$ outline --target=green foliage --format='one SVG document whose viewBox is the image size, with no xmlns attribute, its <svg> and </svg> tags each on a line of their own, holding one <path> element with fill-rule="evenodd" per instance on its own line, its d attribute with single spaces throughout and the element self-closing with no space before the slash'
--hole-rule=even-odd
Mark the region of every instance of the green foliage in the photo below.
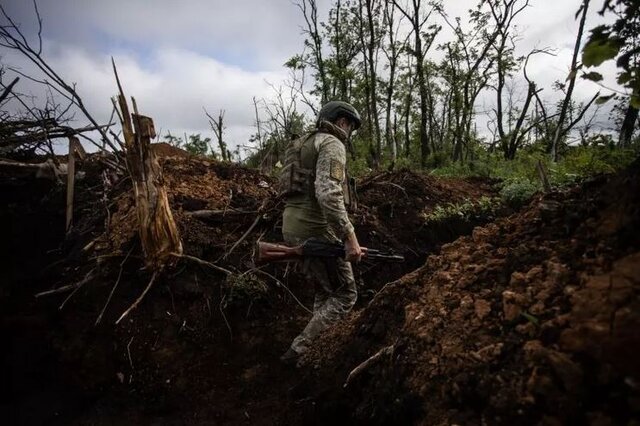
<svg viewBox="0 0 640 426">
<path fill-rule="evenodd" d="M 590 36 L 583 49 L 582 58 L 583 65 L 587 67 L 596 67 L 608 60 L 615 59 L 618 72 L 617 82 L 628 89 L 630 93 L 630 103 L 636 108 L 640 108 L 640 48 L 639 44 L 640 24 L 640 8 L 637 0 L 606 0 L 599 14 L 617 17 L 612 23 L 598 26 L 591 30 Z M 598 82 L 598 73 L 590 72 L 582 77 Z"/>
<path fill-rule="evenodd" d="M 228 275 L 224 285 L 226 292 L 225 298 L 226 306 L 231 305 L 241 305 L 258 300 L 262 300 L 266 298 L 268 293 L 268 287 L 263 280 L 262 280 L 253 273 L 245 273 L 238 275 Z"/>
<path fill-rule="evenodd" d="M 476 201 L 468 200 L 458 204 L 450 203 L 443 205 L 437 205 L 431 212 L 423 214 L 425 225 L 432 225 L 449 221 L 453 219 L 460 219 L 467 221 L 477 217 L 483 217 L 494 213 L 499 205 L 499 201 L 494 198 L 487 197 L 483 197 Z"/>
<path fill-rule="evenodd" d="M 504 203 L 514 208 L 519 208 L 526 204 L 538 190 L 538 186 L 527 179 L 511 180 L 505 184 L 500 191 L 500 195 Z"/>
<path fill-rule="evenodd" d="M 184 144 L 184 149 L 191 154 L 195 155 L 199 155 L 206 156 L 209 150 L 209 145 L 212 139 L 208 137 L 203 139 L 200 134 L 193 134 L 188 136 L 188 142 Z"/>
<path fill-rule="evenodd" d="M 618 149 L 611 146 L 592 146 L 590 147 L 578 147 L 574 148 L 566 155 L 564 159 L 555 166 L 550 167 L 551 176 L 550 177 L 552 184 L 561 185 L 571 183 L 590 176 L 607 173 L 612 173 L 630 164 L 638 156 L 638 151 L 633 149 Z"/>
<path fill-rule="evenodd" d="M 175 147 L 180 148 L 182 147 L 184 141 L 180 138 L 173 135 L 172 135 L 169 130 L 166 135 L 164 137 L 163 142 L 167 143 Z"/>
<path fill-rule="evenodd" d="M 609 27 L 603 25 L 598 27 L 597 27 L 591 31 L 591 36 L 583 51 L 583 55 L 582 60 L 584 65 L 588 67 L 597 66 L 608 60 L 615 58 L 624 44 L 622 40 L 616 37 L 612 37 L 609 31 L 605 30 Z"/>
<path fill-rule="evenodd" d="M 587 139 L 587 145 L 568 148 L 559 162 L 553 163 L 540 145 L 535 144 L 521 151 L 515 160 L 505 160 L 502 155 L 479 151 L 475 159 L 466 163 L 450 163 L 430 171 L 434 175 L 444 177 L 480 177 L 500 180 L 500 196 L 505 203 L 515 208 L 521 207 L 538 191 L 542 189 L 537 167 L 539 160 L 548 173 L 548 178 L 552 187 L 560 187 L 571 184 L 595 175 L 614 172 L 629 165 L 640 154 L 640 145 L 630 149 L 617 148 L 610 137 L 601 136 Z"/>
<path fill-rule="evenodd" d="M 185 150 L 192 155 L 209 156 L 215 158 L 217 157 L 216 153 L 210 148 L 211 138 L 208 137 L 203 139 L 201 134 L 192 134 L 188 136 L 185 144 L 184 138 L 177 137 L 173 135 L 168 131 L 163 140 L 161 141 Z"/>
</svg>

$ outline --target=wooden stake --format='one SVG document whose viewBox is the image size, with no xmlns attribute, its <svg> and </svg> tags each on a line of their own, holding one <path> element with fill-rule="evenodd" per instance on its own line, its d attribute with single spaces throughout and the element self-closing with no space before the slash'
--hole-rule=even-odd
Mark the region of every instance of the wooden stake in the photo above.
<svg viewBox="0 0 640 426">
<path fill-rule="evenodd" d="M 70 231 L 73 217 L 74 183 L 75 181 L 75 157 L 74 153 L 75 149 L 75 143 L 79 143 L 76 137 L 71 136 L 69 139 L 69 143 L 67 167 L 67 186 L 66 209 L 66 223 L 65 230 L 67 233 Z"/>
</svg>

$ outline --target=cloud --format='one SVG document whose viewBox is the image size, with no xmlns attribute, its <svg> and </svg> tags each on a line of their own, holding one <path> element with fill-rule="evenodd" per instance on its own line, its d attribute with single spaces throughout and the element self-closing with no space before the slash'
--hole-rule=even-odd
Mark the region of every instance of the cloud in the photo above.
<svg viewBox="0 0 640 426">
<path fill-rule="evenodd" d="M 120 0 L 80 2 L 72 0 L 39 0 L 38 5 L 44 24 L 44 36 L 59 42 L 108 53 L 115 48 L 127 47 L 136 50 L 142 56 L 151 47 L 165 46 L 192 51 L 229 63 L 241 64 L 244 68 L 254 70 L 267 70 L 279 67 L 301 47 L 300 26 L 303 21 L 298 9 L 288 0 L 265 1 L 261 0 L 243 0 L 227 1 L 193 0 L 186 1 L 166 0 L 142 1 Z M 30 33 L 35 34 L 36 22 L 32 2 L 23 0 L 9 0 L 5 6 L 10 15 Z"/>
<path fill-rule="evenodd" d="M 168 130 L 177 135 L 199 133 L 205 136 L 213 136 L 202 107 L 207 108 L 212 115 L 224 108 L 229 146 L 234 147 L 239 144 L 246 144 L 251 134 L 256 131 L 252 128 L 254 117 L 252 98 L 270 98 L 274 93 L 268 82 L 276 84 L 285 79 L 285 70 L 258 72 L 251 72 L 193 52 L 171 48 L 165 48 L 149 52 L 147 63 L 143 65 L 138 58 L 126 52 L 113 52 L 122 84 L 126 95 L 135 97 L 141 113 L 153 118 L 157 128 L 165 135 Z M 111 115 L 112 104 L 110 99 L 117 91 L 110 58 L 106 55 L 90 55 L 84 50 L 64 45 L 48 46 L 47 49 L 57 53 L 49 58 L 50 65 L 69 83 L 74 82 L 88 109 L 100 123 L 106 123 Z M 42 97 L 44 93 L 41 86 L 23 79 L 19 87 L 22 92 Z M 14 54 L 4 59 L 25 70 L 33 68 L 24 59 Z M 79 125 L 85 124 L 81 116 L 77 115 Z"/>
<path fill-rule="evenodd" d="M 185 132 L 212 135 L 201 107 L 214 114 L 224 108 L 230 147 L 246 143 L 253 130 L 253 97 L 272 99 L 274 94 L 267 81 L 279 86 L 287 76 L 282 64 L 304 46 L 300 28 L 304 23 L 301 12 L 291 0 L 237 0 L 233 2 L 204 0 L 156 0 L 152 2 L 125 0 L 78 2 L 74 0 L 39 0 L 39 9 L 44 22 L 45 56 L 67 81 L 77 83 L 79 92 L 99 122 L 106 122 L 111 114 L 110 98 L 116 90 L 109 57 L 114 56 L 127 94 L 135 96 L 142 113 L 153 117 L 157 128 L 180 135 Z M 568 72 L 578 23 L 574 15 L 581 1 L 533 1 L 517 20 L 522 38 L 517 47 L 517 54 L 527 54 L 533 47 L 557 47 L 556 57 L 538 55 L 530 61 L 529 74 L 544 91 L 543 96 L 552 103 L 562 95 L 551 90 L 554 80 L 564 81 Z M 35 35 L 37 26 L 31 1 L 5 0 L 3 4 L 27 34 Z M 446 1 L 444 6 L 451 17 L 466 15 L 475 2 Z M 579 101 L 586 101 L 600 88 L 591 82 L 578 81 L 574 97 Z M 31 75 L 34 67 L 10 52 L 2 52 L 2 62 L 16 64 Z M 478 102 L 479 110 L 488 110 L 495 98 L 494 93 L 484 92 Z M 43 89 L 22 79 L 19 90 L 42 95 Z M 592 7 L 587 24 L 588 29 L 604 21 Z M 325 20 L 331 2 L 323 1 L 319 3 L 319 20 Z M 603 69 L 608 82 L 615 74 L 615 67 L 609 62 Z M 444 29 L 435 43 L 443 43 L 451 35 Z M 434 49 L 428 55 L 437 61 L 442 53 Z M 524 85 L 520 71 L 516 77 L 517 84 Z"/>
</svg>

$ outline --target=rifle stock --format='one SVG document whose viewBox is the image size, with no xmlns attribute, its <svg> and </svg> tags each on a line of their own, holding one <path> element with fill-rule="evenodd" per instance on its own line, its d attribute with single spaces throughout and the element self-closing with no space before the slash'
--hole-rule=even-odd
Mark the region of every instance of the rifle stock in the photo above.
<svg viewBox="0 0 640 426">
<path fill-rule="evenodd" d="M 257 246 L 255 264 L 263 264 L 273 262 L 291 261 L 296 260 L 302 257 L 303 253 L 302 245 L 291 247 L 282 244 L 262 242 L 258 241 Z"/>
<path fill-rule="evenodd" d="M 344 246 L 340 243 L 332 243 L 311 239 L 300 245 L 291 247 L 283 244 L 262 242 L 258 241 L 256 251 L 255 264 L 263 264 L 273 262 L 281 262 L 298 260 L 306 256 L 319 257 L 338 257 L 345 258 L 345 253 Z M 393 262 L 404 262 L 404 257 L 399 255 L 374 249 L 370 249 L 362 247 L 365 259 Z"/>
</svg>

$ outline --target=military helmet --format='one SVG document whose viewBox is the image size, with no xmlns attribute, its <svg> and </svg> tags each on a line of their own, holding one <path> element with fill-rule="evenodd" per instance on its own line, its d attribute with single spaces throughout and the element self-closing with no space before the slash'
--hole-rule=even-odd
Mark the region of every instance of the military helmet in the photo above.
<svg viewBox="0 0 640 426">
<path fill-rule="evenodd" d="M 345 117 L 354 122 L 354 130 L 360 128 L 362 123 L 361 117 L 357 110 L 349 103 L 342 101 L 330 101 L 323 106 L 319 112 L 318 117 L 318 122 L 325 120 L 330 122 L 334 122 L 341 117 Z"/>
</svg>

